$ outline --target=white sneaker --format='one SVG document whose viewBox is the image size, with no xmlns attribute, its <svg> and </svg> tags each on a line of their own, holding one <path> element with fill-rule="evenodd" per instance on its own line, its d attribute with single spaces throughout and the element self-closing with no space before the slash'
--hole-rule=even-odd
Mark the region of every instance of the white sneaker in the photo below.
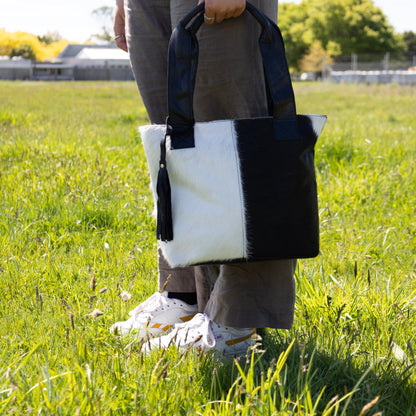
<svg viewBox="0 0 416 416">
<path fill-rule="evenodd" d="M 229 356 L 238 356 L 246 354 L 247 350 L 251 343 L 251 338 L 257 331 L 252 328 L 248 328 L 240 329 L 222 326 L 210 320 L 206 314 L 198 313 L 193 319 L 183 324 L 176 324 L 174 329 L 167 335 L 152 339 L 145 343 L 142 348 L 142 352 L 147 355 L 152 349 L 157 348 L 167 349 L 170 345 L 175 345 L 179 348 L 185 349 L 189 347 L 199 349 L 206 351 L 209 350 Z"/>
<path fill-rule="evenodd" d="M 157 292 L 155 293 L 145 301 L 136 307 L 133 311 L 129 312 L 130 318 L 125 321 L 118 322 L 110 327 L 110 332 L 114 332 L 123 335 L 131 334 L 140 339 L 145 339 L 149 337 L 157 337 L 163 335 L 172 328 L 175 324 L 187 322 L 193 318 L 197 312 L 197 305 L 190 305 L 180 300 L 172 298 L 168 298 L 168 294 L 166 291 L 161 293 Z"/>
</svg>

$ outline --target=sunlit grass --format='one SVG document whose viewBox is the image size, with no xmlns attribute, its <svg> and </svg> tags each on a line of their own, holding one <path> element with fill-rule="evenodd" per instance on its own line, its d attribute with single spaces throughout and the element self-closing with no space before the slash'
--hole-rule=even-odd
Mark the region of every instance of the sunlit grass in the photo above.
<svg viewBox="0 0 416 416">
<path fill-rule="evenodd" d="M 416 404 L 415 348 L 416 262 L 416 184 L 414 166 L 416 158 L 415 89 L 392 86 L 354 86 L 313 83 L 295 85 L 299 112 L 328 114 L 328 123 L 316 149 L 321 225 L 321 256 L 298 263 L 295 325 L 291 331 L 262 330 L 263 341 L 246 361 L 219 363 L 214 357 L 173 351 L 142 357 L 138 343 L 112 336 L 107 330 L 156 289 L 156 245 L 147 167 L 136 126 L 149 122 L 134 83 L 39 83 L 1 82 L 0 89 L 0 414 L 40 414 L 249 415 L 290 414 L 358 415 L 367 404 L 369 414 L 414 415 Z M 126 290 L 133 298 L 124 302 L 119 294 Z"/>
</svg>

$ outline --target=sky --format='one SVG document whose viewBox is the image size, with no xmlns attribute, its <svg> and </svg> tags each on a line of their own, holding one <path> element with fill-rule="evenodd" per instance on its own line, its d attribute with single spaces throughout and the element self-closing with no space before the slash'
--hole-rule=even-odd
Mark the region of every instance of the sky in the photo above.
<svg viewBox="0 0 416 416">
<path fill-rule="evenodd" d="M 83 42 L 87 40 L 95 33 L 99 33 L 103 23 L 92 16 L 92 11 L 102 6 L 114 6 L 116 0 L 69 0 L 65 1 L 59 0 L 0 0 L 0 28 L 10 32 L 23 31 L 39 35 L 43 35 L 49 32 L 57 31 L 65 39 L 76 42 Z M 396 32 L 403 32 L 408 30 L 416 32 L 416 0 L 374 0 L 375 5 L 383 10 Z M 299 2 L 299 0 L 282 0 Z"/>
<path fill-rule="evenodd" d="M 43 35 L 49 32 L 57 31 L 64 39 L 77 42 L 86 42 L 93 34 L 101 32 L 103 22 L 92 16 L 92 11 L 103 6 L 115 6 L 115 0 L 15 0 L 0 0 L 0 28 L 9 32 L 20 31 L 28 32 L 37 35 Z"/>
</svg>

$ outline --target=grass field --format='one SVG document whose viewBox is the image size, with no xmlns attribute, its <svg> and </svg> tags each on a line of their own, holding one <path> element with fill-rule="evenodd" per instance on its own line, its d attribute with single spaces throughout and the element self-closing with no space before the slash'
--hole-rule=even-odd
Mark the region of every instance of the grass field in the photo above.
<svg viewBox="0 0 416 416">
<path fill-rule="evenodd" d="M 39 83 L 1 82 L 0 91 L 0 414 L 73 415 L 314 415 L 414 415 L 416 410 L 415 336 L 416 318 L 416 116 L 416 89 L 393 86 L 351 86 L 314 83 L 295 85 L 299 112 L 328 114 L 328 123 L 318 143 L 316 155 L 321 224 L 321 254 L 318 258 L 300 261 L 296 275 L 297 295 L 295 322 L 292 331 L 262 330 L 263 342 L 246 361 L 220 363 L 210 356 L 170 351 L 143 357 L 136 341 L 116 338 L 107 331 L 116 320 L 126 319 L 128 311 L 156 290 L 156 245 L 146 162 L 136 127 L 148 121 L 134 83 Z M 124 301 L 120 294 L 125 291 L 133 295 Z"/>
</svg>

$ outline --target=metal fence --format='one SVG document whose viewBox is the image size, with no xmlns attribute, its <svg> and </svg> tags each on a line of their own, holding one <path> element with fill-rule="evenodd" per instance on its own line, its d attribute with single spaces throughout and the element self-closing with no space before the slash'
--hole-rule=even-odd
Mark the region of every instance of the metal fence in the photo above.
<svg viewBox="0 0 416 416">
<path fill-rule="evenodd" d="M 416 86 L 416 71 L 392 70 L 380 71 L 378 70 L 370 71 L 348 70 L 346 71 L 331 71 L 327 77 L 331 82 L 340 83 L 346 83 L 369 84 L 367 85 L 376 84 L 394 84 L 408 86 Z"/>
<path fill-rule="evenodd" d="M 407 59 L 388 53 L 384 54 L 355 54 L 339 56 L 329 65 L 325 65 L 325 58 L 323 62 L 324 71 L 322 73 L 322 78 L 338 83 L 343 82 L 343 83 L 386 84 L 411 85 L 416 85 L 416 55 L 411 59 Z"/>
<path fill-rule="evenodd" d="M 332 71 L 378 71 L 401 70 L 407 70 L 416 67 L 416 55 L 411 59 L 407 59 L 388 53 L 382 54 L 360 54 L 342 55 L 335 58 L 333 63 L 330 66 Z"/>
</svg>

